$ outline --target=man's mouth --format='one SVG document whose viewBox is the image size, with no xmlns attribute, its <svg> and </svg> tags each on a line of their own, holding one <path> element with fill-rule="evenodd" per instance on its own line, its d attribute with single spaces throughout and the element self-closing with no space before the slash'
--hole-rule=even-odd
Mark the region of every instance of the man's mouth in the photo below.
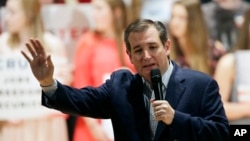
<svg viewBox="0 0 250 141">
<path fill-rule="evenodd" d="M 155 64 L 153 62 L 152 64 L 148 64 L 143 66 L 143 68 L 151 68 L 155 66 Z"/>
</svg>

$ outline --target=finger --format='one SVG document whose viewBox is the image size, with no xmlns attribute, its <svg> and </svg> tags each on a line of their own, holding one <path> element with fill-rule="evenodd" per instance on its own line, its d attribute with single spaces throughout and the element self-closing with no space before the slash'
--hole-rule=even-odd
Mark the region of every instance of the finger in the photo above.
<svg viewBox="0 0 250 141">
<path fill-rule="evenodd" d="M 40 55 L 44 55 L 45 57 L 46 54 L 44 48 L 41 43 L 38 39 L 35 39 L 36 47 L 36 48 L 38 51 Z"/>
<path fill-rule="evenodd" d="M 152 106 L 155 107 L 160 105 L 164 102 L 161 100 L 154 100 L 152 101 L 151 102 Z"/>
<path fill-rule="evenodd" d="M 44 56 L 45 58 L 45 52 L 44 54 L 43 48 L 40 43 L 38 39 L 30 39 L 32 45 L 35 52 L 37 56 Z"/>
<path fill-rule="evenodd" d="M 164 111 L 162 112 L 167 111 L 172 107 L 168 104 L 164 103 L 163 103 L 162 104 L 154 107 L 154 110 L 157 111 Z"/>
<path fill-rule="evenodd" d="M 159 111 L 163 108 L 160 106 L 156 106 L 155 108 L 154 106 L 154 111 Z"/>
<path fill-rule="evenodd" d="M 150 100 L 151 104 L 152 103 L 156 100 L 152 98 Z"/>
<path fill-rule="evenodd" d="M 159 116 L 161 113 L 161 111 L 154 111 L 154 113 L 155 117 Z"/>
<path fill-rule="evenodd" d="M 47 58 L 48 67 L 53 68 L 54 66 L 51 59 L 51 58 L 50 54 Z"/>
<path fill-rule="evenodd" d="M 26 59 L 30 64 L 31 62 L 31 58 L 29 58 L 27 54 L 25 52 L 21 51 L 22 54 Z"/>
<path fill-rule="evenodd" d="M 165 117 L 164 115 L 161 115 L 154 118 L 156 119 L 154 120 L 159 121 L 163 121 Z"/>
<path fill-rule="evenodd" d="M 35 58 L 36 57 L 36 53 L 35 52 L 32 48 L 29 43 L 26 43 L 26 46 L 28 49 L 33 58 Z"/>
<path fill-rule="evenodd" d="M 159 112 L 155 112 L 154 116 L 156 117 L 154 118 L 159 118 L 164 117 L 164 111 L 157 111 Z"/>
<path fill-rule="evenodd" d="M 162 106 L 156 106 L 158 107 L 154 107 L 153 110 L 156 112 L 166 112 L 167 110 L 167 108 Z"/>
<path fill-rule="evenodd" d="M 39 50 L 36 43 L 35 39 L 31 38 L 30 41 L 34 50 L 36 53 L 37 56 L 39 54 Z"/>
</svg>

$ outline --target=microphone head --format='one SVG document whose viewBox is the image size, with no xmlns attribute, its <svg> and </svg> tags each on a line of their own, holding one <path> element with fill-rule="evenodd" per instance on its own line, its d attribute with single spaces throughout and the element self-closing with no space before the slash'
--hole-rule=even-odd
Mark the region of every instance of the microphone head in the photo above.
<svg viewBox="0 0 250 141">
<path fill-rule="evenodd" d="M 151 71 L 151 82 L 153 83 L 157 83 L 162 81 L 161 78 L 161 73 L 159 69 L 157 68 L 153 69 Z"/>
</svg>

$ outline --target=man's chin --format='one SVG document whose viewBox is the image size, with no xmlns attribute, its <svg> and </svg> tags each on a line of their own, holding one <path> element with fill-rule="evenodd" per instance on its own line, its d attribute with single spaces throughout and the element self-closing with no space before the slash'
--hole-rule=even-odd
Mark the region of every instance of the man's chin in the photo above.
<svg viewBox="0 0 250 141">
<path fill-rule="evenodd" d="M 151 77 L 150 76 L 150 71 L 144 71 L 142 76 L 146 81 L 150 81 Z"/>
</svg>

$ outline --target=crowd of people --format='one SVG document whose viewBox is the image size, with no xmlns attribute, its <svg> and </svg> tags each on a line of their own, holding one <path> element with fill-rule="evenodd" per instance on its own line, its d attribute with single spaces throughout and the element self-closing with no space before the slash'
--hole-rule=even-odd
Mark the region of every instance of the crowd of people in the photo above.
<svg viewBox="0 0 250 141">
<path fill-rule="evenodd" d="M 250 6 L 247 0 L 212 0 L 208 1 L 192 0 L 170 0 L 166 10 L 161 4 L 157 10 L 147 11 L 147 6 L 155 2 L 140 0 L 6 0 L 2 5 L 6 13 L 0 17 L 0 60 L 6 58 L 28 64 L 22 71 L 31 75 L 27 75 L 27 81 L 21 82 L 28 87 L 38 89 L 35 94 L 39 96 L 40 108 L 45 106 L 63 111 L 61 113 L 49 111 L 45 114 L 37 116 L 24 116 L 8 118 L 0 117 L 0 140 L 17 141 L 59 141 L 109 141 L 129 139 L 133 140 L 140 139 L 151 140 L 146 136 L 142 135 L 142 128 L 146 128 L 145 132 L 150 133 L 144 123 L 147 119 L 152 124 L 151 116 L 143 121 L 138 121 L 144 114 L 135 113 L 141 111 L 140 100 L 137 106 L 133 101 L 139 97 L 130 98 L 129 92 L 135 94 L 135 87 L 123 83 L 136 83 L 138 88 L 142 87 L 139 81 L 134 82 L 138 73 L 144 82 L 150 82 L 146 69 L 153 68 L 158 62 L 160 70 L 166 81 L 166 73 L 174 77 L 179 73 L 179 67 L 185 71 L 179 75 L 190 75 L 194 80 L 185 79 L 191 88 L 174 87 L 170 84 L 185 78 L 174 78 L 163 84 L 167 89 L 162 91 L 176 93 L 183 91 L 183 105 L 177 106 L 175 98 L 170 96 L 165 96 L 170 101 L 151 101 L 151 110 L 156 112 L 156 105 L 163 105 L 169 108 L 170 118 L 155 118 L 162 121 L 158 123 L 157 131 L 152 131 L 150 135 L 160 140 L 177 138 L 181 135 L 189 139 L 203 139 L 226 140 L 228 124 L 250 124 L 250 77 L 247 73 L 250 69 L 247 61 L 250 55 Z M 91 20 L 93 26 L 79 36 L 73 50 L 73 58 L 70 58 L 64 42 L 60 37 L 46 29 L 42 15 L 43 6 L 65 3 L 80 4 L 88 4 L 92 5 Z M 0 85 L 0 111 L 7 102 L 3 102 L 7 95 L 7 80 L 20 80 L 20 75 L 7 75 L 1 78 L 0 83 L 6 83 L 6 87 Z M 194 125 L 190 131 L 202 130 L 196 134 L 190 135 L 180 132 L 172 133 L 180 128 L 187 128 Z M 23 92 L 21 88 L 12 94 L 23 103 Z M 166 15 L 166 20 L 161 16 L 158 24 L 156 16 L 162 10 Z M 120 88 L 120 93 L 128 96 L 122 100 L 113 92 L 117 92 Z M 197 105 L 195 100 L 190 101 L 188 96 L 196 98 L 201 109 L 191 108 Z M 195 94 L 208 95 L 213 102 L 207 97 L 203 99 Z M 117 111 L 120 107 L 126 112 L 122 114 Z M 166 39 L 161 36 L 166 27 Z M 155 40 L 155 34 L 160 35 L 160 39 Z M 197 122 L 201 117 L 199 126 L 191 122 Z M 127 112 L 134 112 L 133 119 Z M 166 133 L 166 137 L 157 134 L 162 132 Z M 193 85 L 198 85 L 196 90 L 191 89 Z M 46 77 L 49 81 L 42 81 L 42 77 Z M 116 72 L 124 69 L 130 72 Z M 66 90 L 72 96 L 65 96 Z M 136 126 L 126 125 L 136 122 Z M 35 78 L 40 84 L 33 83 Z M 56 96 L 61 91 L 62 97 Z M 194 72 L 184 72 L 187 70 L 194 70 Z M 140 18 L 153 20 L 138 20 Z M 9 116 L 14 111 L 9 110 Z M 220 121 L 214 117 L 220 116 Z M 43 92 L 41 100 L 41 86 Z M 207 127 L 201 130 L 202 125 Z M 56 81 L 57 87 L 53 87 Z M 202 109 L 204 113 L 198 113 Z M 207 120 L 213 120 L 212 124 Z M 157 130 L 151 125 L 151 129 Z M 114 87 L 115 83 L 120 86 Z M 161 129 L 164 125 L 167 128 Z M 27 96 L 26 101 L 30 101 Z M 190 121 L 180 121 L 185 119 Z M 180 89 L 175 91 L 171 89 Z M 183 127 L 177 124 L 183 124 Z M 113 101 L 115 98 L 118 102 Z M 146 65 L 145 69 L 142 65 Z"/>
</svg>

